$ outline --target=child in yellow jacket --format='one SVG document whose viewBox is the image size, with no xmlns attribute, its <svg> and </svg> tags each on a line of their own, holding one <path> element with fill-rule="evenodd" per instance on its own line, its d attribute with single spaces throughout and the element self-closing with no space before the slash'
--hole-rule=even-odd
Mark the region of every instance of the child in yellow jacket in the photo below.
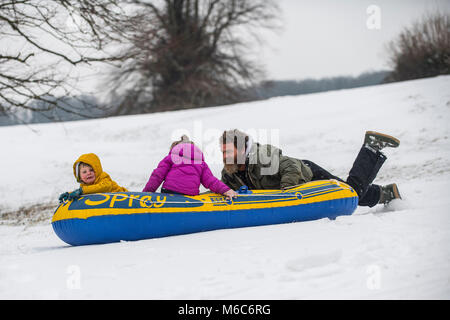
<svg viewBox="0 0 450 320">
<path fill-rule="evenodd" d="M 76 179 L 80 184 L 80 188 L 70 192 L 66 192 L 60 195 L 59 200 L 61 202 L 78 199 L 83 194 L 101 193 L 120 192 L 127 192 L 126 188 L 120 186 L 114 181 L 110 177 L 107 173 L 103 171 L 100 160 L 97 155 L 90 153 L 81 155 L 75 162 L 73 166 L 73 172 Z"/>
</svg>

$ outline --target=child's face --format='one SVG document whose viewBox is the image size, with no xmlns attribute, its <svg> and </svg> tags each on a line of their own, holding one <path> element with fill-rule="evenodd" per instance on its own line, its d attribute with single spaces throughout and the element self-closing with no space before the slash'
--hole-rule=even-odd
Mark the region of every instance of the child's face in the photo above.
<svg viewBox="0 0 450 320">
<path fill-rule="evenodd" d="M 95 173 L 92 167 L 81 165 L 80 168 L 79 175 L 80 173 L 80 178 L 84 184 L 92 184 L 95 182 L 96 176 L 95 178 Z"/>
</svg>

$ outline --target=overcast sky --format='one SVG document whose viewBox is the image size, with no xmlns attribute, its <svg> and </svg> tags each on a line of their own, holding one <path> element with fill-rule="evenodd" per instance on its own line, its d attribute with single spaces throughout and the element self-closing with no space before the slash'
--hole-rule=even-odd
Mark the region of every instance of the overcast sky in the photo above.
<svg viewBox="0 0 450 320">
<path fill-rule="evenodd" d="M 266 43 L 258 53 L 257 58 L 267 68 L 266 80 L 299 80 L 307 78 L 318 78 L 349 75 L 354 76 L 366 71 L 375 71 L 388 69 L 385 47 L 389 41 L 393 39 L 407 26 L 427 12 L 434 12 L 438 9 L 443 12 L 450 13 L 450 0 L 293 0 L 275 0 L 281 8 L 282 17 L 280 23 L 283 29 L 278 32 L 270 32 L 265 34 L 264 39 Z M 109 70 L 104 66 L 93 66 L 86 66 L 70 67 L 72 75 L 79 74 L 81 80 L 78 85 L 83 90 L 99 93 L 108 91 L 108 86 L 98 79 Z M 10 47 L 15 43 L 9 42 Z"/>
<path fill-rule="evenodd" d="M 372 71 L 388 69 L 385 45 L 399 34 L 403 28 L 409 25 L 424 13 L 434 11 L 438 8 L 442 11 L 450 12 L 450 0 L 381 0 L 377 1 L 355 0 L 277 0 L 282 10 L 284 30 L 276 34 L 271 34 L 266 37 L 267 44 L 261 52 L 260 58 L 267 68 L 267 79 L 302 79 L 310 77 L 315 78 L 342 75 L 357 75 L 365 71 Z"/>
</svg>

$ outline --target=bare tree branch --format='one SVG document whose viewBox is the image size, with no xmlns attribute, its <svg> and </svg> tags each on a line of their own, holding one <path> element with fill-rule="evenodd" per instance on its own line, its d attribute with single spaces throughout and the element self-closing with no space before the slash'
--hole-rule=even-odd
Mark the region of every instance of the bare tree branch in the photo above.
<svg viewBox="0 0 450 320">
<path fill-rule="evenodd" d="M 435 76 L 443 74 L 450 74 L 450 14 L 447 12 L 437 12 L 430 14 L 426 14 L 419 20 L 414 23 L 409 27 L 403 30 L 397 38 L 388 44 L 387 49 L 391 66 L 393 70 L 384 81 L 400 81 Z"/>
<path fill-rule="evenodd" d="M 112 49 L 127 39 L 127 30 L 121 29 L 122 24 L 131 24 L 128 20 L 134 18 L 124 12 L 123 6 L 129 2 L 122 0 L 25 0 L 7 1 L 0 2 L 0 108 L 3 112 L 21 109 L 47 111 L 55 108 L 70 113 L 81 115 L 76 106 L 64 105 L 59 97 L 81 95 L 76 84 L 78 79 L 70 73 L 65 74 L 56 69 L 67 70 L 70 66 L 87 65 L 94 63 L 118 64 L 131 56 Z M 42 102 L 39 109 L 30 105 L 36 101 Z M 87 108 L 94 107 L 87 104 Z"/>
<path fill-rule="evenodd" d="M 250 50 L 250 34 L 257 30 L 270 28 L 274 26 L 278 16 L 278 9 L 274 1 L 268 0 L 165 0 L 160 5 L 145 3 L 141 18 L 136 23 L 128 52 L 133 57 L 111 76 L 111 83 L 129 83 L 134 74 L 134 85 L 125 94 L 118 113 L 134 113 L 181 108 L 188 108 L 229 103 L 242 98 L 244 89 L 255 81 L 261 73 L 262 68 L 247 57 Z M 119 91 L 123 88 L 115 86 L 115 90 Z"/>
</svg>

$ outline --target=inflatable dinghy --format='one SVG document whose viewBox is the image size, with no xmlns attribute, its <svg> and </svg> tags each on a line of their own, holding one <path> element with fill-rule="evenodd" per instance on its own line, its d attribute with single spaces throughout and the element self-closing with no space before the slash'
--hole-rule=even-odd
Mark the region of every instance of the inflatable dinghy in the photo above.
<svg viewBox="0 0 450 320">
<path fill-rule="evenodd" d="M 239 190 L 239 196 L 228 202 L 222 195 L 211 193 L 189 196 L 160 193 L 127 192 L 119 193 L 91 194 L 85 195 L 75 201 L 70 201 L 59 206 L 55 212 L 52 221 L 53 229 L 60 239 L 71 245 L 79 245 L 96 244 L 147 239 L 221 229 L 256 226 L 306 221 L 326 218 L 333 219 L 341 215 L 351 215 L 357 207 L 358 197 L 355 191 L 347 184 L 334 180 L 322 180 L 311 182 L 285 190 L 248 190 L 244 187 Z"/>
</svg>

